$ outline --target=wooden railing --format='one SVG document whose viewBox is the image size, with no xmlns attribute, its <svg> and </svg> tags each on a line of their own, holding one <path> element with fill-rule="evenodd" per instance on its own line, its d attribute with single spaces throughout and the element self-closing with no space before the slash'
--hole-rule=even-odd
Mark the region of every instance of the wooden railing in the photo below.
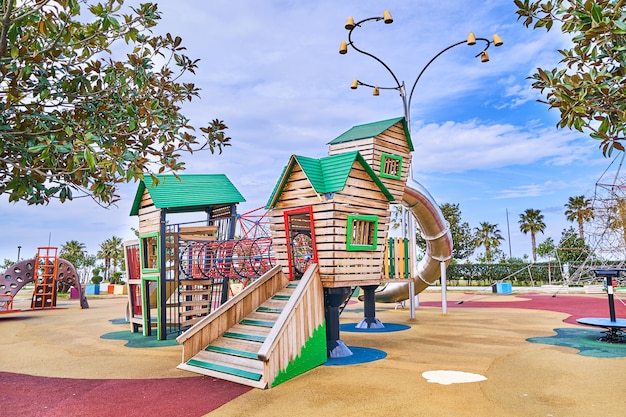
<svg viewBox="0 0 626 417">
<path fill-rule="evenodd" d="M 413 249 L 410 241 L 406 238 L 389 238 L 385 243 L 383 270 L 383 279 L 385 282 L 390 281 L 406 281 L 413 278 Z"/>
<path fill-rule="evenodd" d="M 254 282 L 194 325 L 176 339 L 178 343 L 183 345 L 182 359 L 183 363 L 191 358 L 198 352 L 203 349 L 234 325 L 238 323 L 271 296 L 288 284 L 288 277 L 283 273 L 281 266 L 275 266 Z"/>
<path fill-rule="evenodd" d="M 264 369 L 264 377 L 270 387 L 280 370 L 284 370 L 295 357 L 300 355 L 300 351 L 307 341 L 325 320 L 324 312 L 323 289 L 317 264 L 311 264 L 302 277 L 299 284 L 258 352 L 259 359 L 265 362 Z"/>
</svg>

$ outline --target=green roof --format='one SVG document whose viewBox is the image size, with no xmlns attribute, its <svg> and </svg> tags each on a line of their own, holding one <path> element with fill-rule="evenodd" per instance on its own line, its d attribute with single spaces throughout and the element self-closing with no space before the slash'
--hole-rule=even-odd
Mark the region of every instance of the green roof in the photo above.
<svg viewBox="0 0 626 417">
<path fill-rule="evenodd" d="M 178 175 L 179 179 L 171 175 L 157 175 L 159 182 L 153 186 L 153 180 L 151 176 L 146 176 L 140 183 L 136 193 L 130 215 L 138 215 L 141 199 L 146 187 L 155 205 L 158 209 L 169 209 L 173 211 L 191 211 L 195 208 L 199 211 L 208 206 L 238 203 L 246 201 L 245 199 L 226 176 L 222 174 L 186 174 Z"/>
<path fill-rule="evenodd" d="M 313 188 L 317 193 L 324 194 L 337 192 L 343 190 L 352 169 L 355 160 L 359 162 L 389 201 L 394 201 L 394 198 L 370 166 L 364 159 L 358 151 L 353 151 L 344 153 L 333 155 L 319 159 L 310 158 L 302 156 L 293 155 L 288 164 L 284 169 L 271 196 L 266 206 L 269 209 L 275 205 L 283 190 L 296 164 L 300 166 Z"/>
<path fill-rule="evenodd" d="M 361 125 L 354 126 L 350 129 L 327 144 L 330 145 L 374 137 L 382 133 L 400 121 L 403 127 L 408 147 L 410 151 L 414 150 L 406 121 L 404 117 L 390 119 Z"/>
</svg>

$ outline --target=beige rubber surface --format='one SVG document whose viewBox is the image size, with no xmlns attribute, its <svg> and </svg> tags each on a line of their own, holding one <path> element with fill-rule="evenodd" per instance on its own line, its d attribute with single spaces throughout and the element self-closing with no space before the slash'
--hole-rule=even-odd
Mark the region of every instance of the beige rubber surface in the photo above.
<svg viewBox="0 0 626 417">
<path fill-rule="evenodd" d="M 526 338 L 553 335 L 553 328 L 573 327 L 561 321 L 567 317 L 565 313 L 514 308 L 516 296 L 477 294 L 481 301 L 510 299 L 510 308 L 468 308 L 454 308 L 455 300 L 473 298 L 465 294 L 450 294 L 448 314 L 444 316 L 438 307 L 419 307 L 414 320 L 410 319 L 408 308 L 394 310 L 394 305 L 378 304 L 377 316 L 382 322 L 411 325 L 410 330 L 388 333 L 341 333 L 342 340 L 349 346 L 371 347 L 385 351 L 388 357 L 379 361 L 349 366 L 322 366 L 269 390 L 252 390 L 212 412 L 208 416 L 469 416 L 517 417 L 542 416 L 567 417 L 622 416 L 626 409 L 626 358 L 598 358 L 581 356 L 573 349 L 526 342 Z M 81 310 L 76 299 L 60 302 L 61 308 L 49 311 L 23 312 L 0 316 L 0 371 L 46 376 L 77 378 L 157 378 L 194 376 L 175 368 L 181 358 L 181 347 L 127 348 L 124 341 L 101 339 L 102 334 L 128 329 L 127 325 L 113 324 L 109 320 L 125 317 L 126 297 L 110 297 L 89 300 L 91 309 Z M 429 382 L 421 375 L 425 372 L 438 370 L 462 371 L 485 376 L 485 381 L 445 385 Z M 342 323 L 357 323 L 362 317 L 362 303 L 348 305 L 341 319 Z M 439 293 L 426 293 L 421 296 L 422 300 L 439 300 Z"/>
</svg>

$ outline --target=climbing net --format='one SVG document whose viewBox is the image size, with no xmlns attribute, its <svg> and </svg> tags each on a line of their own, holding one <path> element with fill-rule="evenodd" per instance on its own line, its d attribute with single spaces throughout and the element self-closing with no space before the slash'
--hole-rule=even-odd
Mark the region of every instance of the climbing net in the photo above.
<svg viewBox="0 0 626 417">
<path fill-rule="evenodd" d="M 596 183 L 594 193 L 592 198 L 593 218 L 585 224 L 585 242 L 588 248 L 588 252 L 582 265 L 569 278 L 570 283 L 579 284 L 596 279 L 592 269 L 607 268 L 626 268 L 626 177 L 620 172 L 624 161 L 624 152 L 614 159 Z M 626 277 L 620 277 L 620 283 L 626 283 Z"/>
</svg>

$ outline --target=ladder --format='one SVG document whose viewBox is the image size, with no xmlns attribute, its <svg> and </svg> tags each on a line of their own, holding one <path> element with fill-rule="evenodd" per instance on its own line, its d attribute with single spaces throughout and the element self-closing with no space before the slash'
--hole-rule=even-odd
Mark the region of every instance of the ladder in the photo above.
<svg viewBox="0 0 626 417">
<path fill-rule="evenodd" d="M 58 264 L 57 251 L 57 247 L 39 247 L 37 257 L 35 261 L 34 280 L 35 283 L 33 296 L 31 304 L 31 309 L 44 309 L 56 307 L 56 281 Z"/>
</svg>

